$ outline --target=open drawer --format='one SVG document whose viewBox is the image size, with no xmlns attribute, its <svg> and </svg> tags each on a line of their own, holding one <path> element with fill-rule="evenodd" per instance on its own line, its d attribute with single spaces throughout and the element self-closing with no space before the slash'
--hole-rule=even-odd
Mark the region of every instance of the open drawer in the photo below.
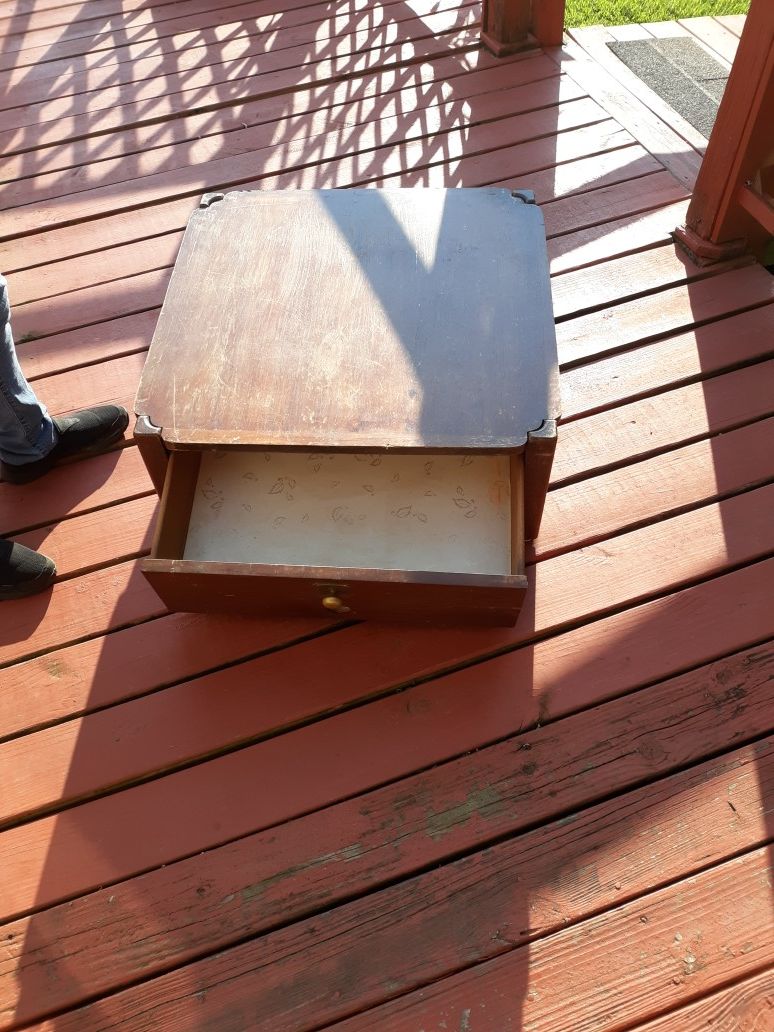
<svg viewBox="0 0 774 1032">
<path fill-rule="evenodd" d="M 231 450 L 184 450 L 171 452 L 151 556 L 142 563 L 143 572 L 167 606 L 172 610 L 274 615 L 328 614 L 333 618 L 425 621 L 429 623 L 511 625 L 516 621 L 526 588 L 524 569 L 524 473 L 522 453 L 381 452 L 260 450 L 247 448 Z"/>
</svg>

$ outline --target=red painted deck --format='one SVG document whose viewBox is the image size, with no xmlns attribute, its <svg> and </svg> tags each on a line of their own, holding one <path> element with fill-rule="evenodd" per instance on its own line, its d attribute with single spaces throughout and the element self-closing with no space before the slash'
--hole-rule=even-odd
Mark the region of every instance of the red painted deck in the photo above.
<svg viewBox="0 0 774 1032">
<path fill-rule="evenodd" d="M 774 902 L 770 848 L 774 826 L 774 279 L 758 265 L 698 270 L 676 253 L 668 235 L 683 215 L 697 152 L 580 49 L 496 61 L 476 47 L 478 8 L 450 0 L 341 0 L 336 4 L 136 0 L 1 0 L 1 131 L 5 150 L 0 266 L 9 277 L 23 365 L 54 412 L 109 398 L 130 405 L 183 227 L 201 191 L 238 185 L 504 184 L 534 189 L 546 215 L 566 413 L 543 530 L 531 557 L 529 602 L 515 630 L 436 631 L 367 625 L 331 629 L 326 620 L 256 621 L 167 614 L 134 567 L 148 545 L 156 501 L 132 443 L 22 489 L 0 485 L 0 529 L 54 555 L 62 574 L 51 595 L 3 606 L 0 629 L 0 1029 L 92 1030 L 475 1032 L 771 1031 L 774 1027 Z M 727 18 L 704 26 L 725 47 L 740 23 Z"/>
</svg>

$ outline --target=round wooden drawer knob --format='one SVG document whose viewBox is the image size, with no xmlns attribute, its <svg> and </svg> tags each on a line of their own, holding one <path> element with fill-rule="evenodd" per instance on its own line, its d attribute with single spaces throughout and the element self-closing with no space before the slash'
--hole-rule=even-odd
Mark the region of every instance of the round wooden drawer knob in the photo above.
<svg viewBox="0 0 774 1032">
<path fill-rule="evenodd" d="M 333 595 L 327 596 L 322 599 L 322 604 L 325 608 L 334 612 L 343 613 L 351 612 L 350 610 L 339 597 Z"/>
</svg>

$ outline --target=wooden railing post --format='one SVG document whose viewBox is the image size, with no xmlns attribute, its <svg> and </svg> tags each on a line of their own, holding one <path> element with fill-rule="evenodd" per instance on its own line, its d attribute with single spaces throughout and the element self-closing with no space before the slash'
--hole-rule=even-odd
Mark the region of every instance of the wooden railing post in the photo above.
<svg viewBox="0 0 774 1032">
<path fill-rule="evenodd" d="M 531 32 L 540 45 L 544 47 L 561 46 L 563 39 L 565 16 L 565 0 L 532 0 L 532 8 L 533 10 Z"/>
<path fill-rule="evenodd" d="M 702 263 L 720 261 L 746 250 L 759 251 L 774 234 L 774 207 L 771 194 L 771 166 L 774 162 L 774 2 L 770 0 L 752 0 L 738 50 L 688 209 L 685 225 L 676 231 L 677 240 Z"/>
<path fill-rule="evenodd" d="M 495 56 L 503 56 L 531 46 L 537 43 L 543 46 L 556 46 L 561 45 L 564 26 L 565 0 L 483 0 L 482 25 L 482 41 Z"/>
</svg>

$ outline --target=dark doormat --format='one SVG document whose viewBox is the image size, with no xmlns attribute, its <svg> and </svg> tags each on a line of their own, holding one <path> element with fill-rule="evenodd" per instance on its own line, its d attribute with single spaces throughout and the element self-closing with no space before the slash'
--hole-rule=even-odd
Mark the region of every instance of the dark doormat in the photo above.
<svg viewBox="0 0 774 1032">
<path fill-rule="evenodd" d="M 673 37 L 660 39 L 613 42 L 607 44 L 613 53 L 645 83 L 706 138 L 710 135 L 728 77 L 728 71 L 694 40 L 687 37 Z"/>
</svg>

